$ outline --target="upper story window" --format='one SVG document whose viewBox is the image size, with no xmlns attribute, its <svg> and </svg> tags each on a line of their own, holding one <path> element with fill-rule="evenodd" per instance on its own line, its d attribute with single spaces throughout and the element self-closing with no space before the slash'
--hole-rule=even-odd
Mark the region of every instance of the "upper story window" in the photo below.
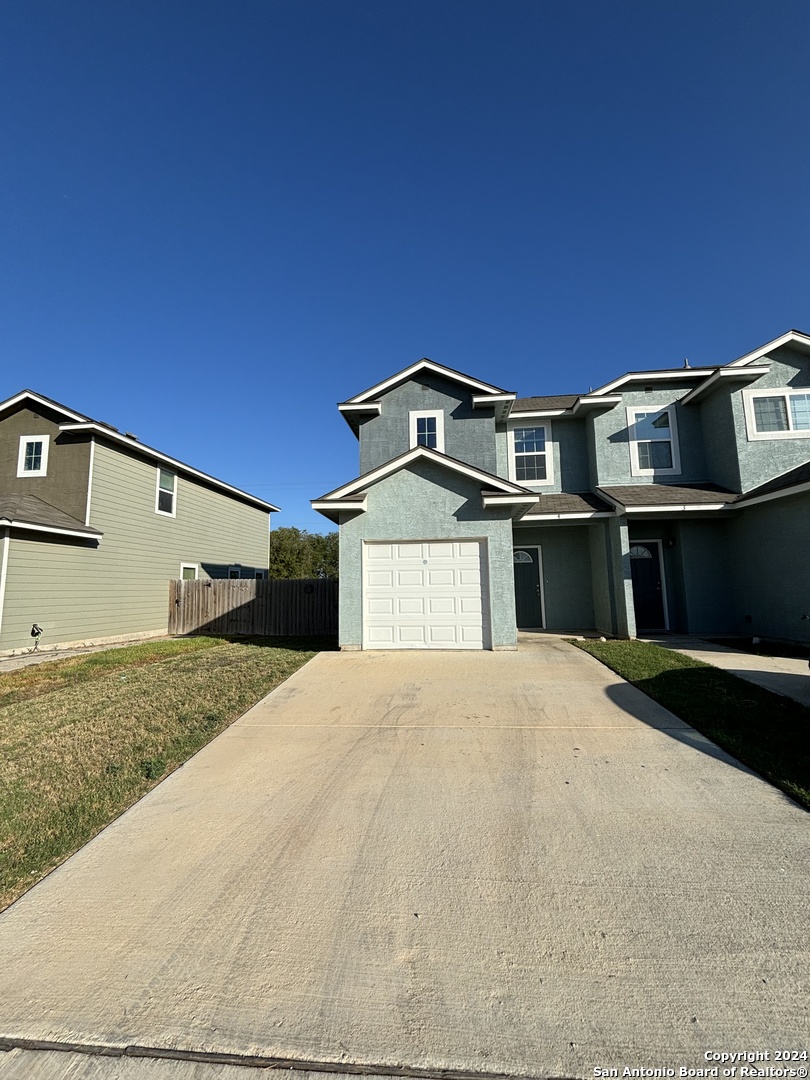
<svg viewBox="0 0 810 1080">
<path fill-rule="evenodd" d="M 810 438 L 810 388 L 795 391 L 787 388 L 777 388 L 762 390 L 751 389 L 743 391 L 743 396 L 748 436 L 749 440 L 762 439 L 795 438 Z"/>
<path fill-rule="evenodd" d="M 444 453 L 444 414 L 442 410 L 433 410 L 431 411 L 410 411 L 409 416 L 409 447 L 424 446 Z"/>
<path fill-rule="evenodd" d="M 176 513 L 176 493 L 177 477 L 175 473 L 158 467 L 157 472 L 156 513 L 174 517 Z"/>
<path fill-rule="evenodd" d="M 627 407 L 627 418 L 630 443 L 631 475 L 649 475 L 676 474 L 681 472 L 675 412 L 674 405 L 661 409 L 652 410 L 648 407 Z"/>
<path fill-rule="evenodd" d="M 519 483 L 538 484 L 549 484 L 553 482 L 549 432 L 544 424 L 531 426 L 517 427 L 509 429 L 509 474 L 511 479 Z"/>
<path fill-rule="evenodd" d="M 46 476 L 48 459 L 49 443 L 50 436 L 46 435 L 20 436 L 17 471 L 17 477 L 38 476 Z"/>
</svg>

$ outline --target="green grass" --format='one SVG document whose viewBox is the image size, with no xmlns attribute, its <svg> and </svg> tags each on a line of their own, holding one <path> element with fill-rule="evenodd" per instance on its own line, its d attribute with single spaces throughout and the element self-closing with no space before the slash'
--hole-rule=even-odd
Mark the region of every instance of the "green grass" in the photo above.
<svg viewBox="0 0 810 1080">
<path fill-rule="evenodd" d="M 572 643 L 593 656 L 803 805 L 810 810 L 810 710 L 790 699 L 782 697 L 732 674 L 677 652 L 645 642 L 577 640 Z"/>
<path fill-rule="evenodd" d="M 196 638 L 148 643 L 37 665 L 0 676 L 0 908 L 7 905 L 91 838 L 321 649 L 335 647 L 331 639 L 270 639 L 241 642 L 215 638 Z"/>
</svg>

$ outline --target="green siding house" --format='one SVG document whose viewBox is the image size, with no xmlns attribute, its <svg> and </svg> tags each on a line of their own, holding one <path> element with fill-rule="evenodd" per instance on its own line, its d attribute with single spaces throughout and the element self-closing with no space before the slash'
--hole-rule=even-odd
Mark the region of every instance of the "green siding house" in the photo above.
<svg viewBox="0 0 810 1080">
<path fill-rule="evenodd" d="M 0 653 L 30 649 L 32 623 L 43 628 L 42 646 L 73 644 L 166 632 L 169 580 L 193 577 L 265 577 L 267 572 L 269 519 L 276 507 L 140 443 L 135 437 L 93 420 L 27 389 L 0 404 Z"/>
<path fill-rule="evenodd" d="M 810 644 L 810 335 L 791 331 L 736 360 L 713 367 L 632 371 L 587 394 L 523 397 L 425 358 L 338 405 L 359 442 L 360 476 L 313 502 L 313 507 L 340 526 L 340 642 L 344 649 L 404 648 L 515 649 L 518 629 L 587 630 L 628 638 L 640 633 L 741 634 Z"/>
</svg>

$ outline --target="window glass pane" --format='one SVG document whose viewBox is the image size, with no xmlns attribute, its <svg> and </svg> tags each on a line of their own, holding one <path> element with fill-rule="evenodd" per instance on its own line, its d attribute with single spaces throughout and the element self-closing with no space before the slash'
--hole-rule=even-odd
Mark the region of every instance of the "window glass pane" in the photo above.
<svg viewBox="0 0 810 1080">
<path fill-rule="evenodd" d="M 673 464 L 671 445 L 669 441 L 641 442 L 637 444 L 639 464 L 640 469 L 652 470 L 671 469 Z"/>
<path fill-rule="evenodd" d="M 159 485 L 162 490 L 174 492 L 175 478 L 175 474 L 166 470 L 160 469 Z"/>
<path fill-rule="evenodd" d="M 41 441 L 30 441 L 26 443 L 24 463 L 24 471 L 40 471 L 42 464 L 42 447 L 43 445 Z"/>
<path fill-rule="evenodd" d="M 515 429 L 514 436 L 515 454 L 527 453 L 535 453 L 545 451 L 545 429 L 541 427 L 535 428 Z"/>
<path fill-rule="evenodd" d="M 783 397 L 770 396 L 753 398 L 753 405 L 756 429 L 758 432 L 783 431 L 788 430 L 786 403 Z"/>
<path fill-rule="evenodd" d="M 417 445 L 421 445 L 435 449 L 437 448 L 437 419 L 434 417 L 416 417 L 416 439 Z"/>
<path fill-rule="evenodd" d="M 184 566 L 182 572 L 182 580 L 196 580 L 196 570 L 194 567 Z"/>
<path fill-rule="evenodd" d="M 793 430 L 810 430 L 810 394 L 794 394 L 790 396 L 791 418 Z"/>
<path fill-rule="evenodd" d="M 634 422 L 635 432 L 635 438 L 648 439 L 665 438 L 669 436 L 669 416 L 668 411 L 660 412 L 636 413 Z"/>
<path fill-rule="evenodd" d="M 158 494 L 158 510 L 165 513 L 173 514 L 173 501 L 174 497 L 173 492 L 165 491 L 161 489 Z"/>
<path fill-rule="evenodd" d="M 534 455 L 528 455 L 516 456 L 515 462 L 516 480 L 545 480 L 547 475 L 546 470 L 546 459 L 545 454 L 538 454 Z"/>
</svg>

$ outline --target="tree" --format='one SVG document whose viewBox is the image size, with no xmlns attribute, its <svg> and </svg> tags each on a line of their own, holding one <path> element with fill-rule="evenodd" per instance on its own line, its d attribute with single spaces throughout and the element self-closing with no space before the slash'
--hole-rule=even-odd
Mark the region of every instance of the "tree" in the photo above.
<svg viewBox="0 0 810 1080">
<path fill-rule="evenodd" d="M 288 579 L 338 577 L 338 533 L 314 534 L 295 527 L 280 527 L 270 532 L 269 555 L 269 577 Z"/>
</svg>

